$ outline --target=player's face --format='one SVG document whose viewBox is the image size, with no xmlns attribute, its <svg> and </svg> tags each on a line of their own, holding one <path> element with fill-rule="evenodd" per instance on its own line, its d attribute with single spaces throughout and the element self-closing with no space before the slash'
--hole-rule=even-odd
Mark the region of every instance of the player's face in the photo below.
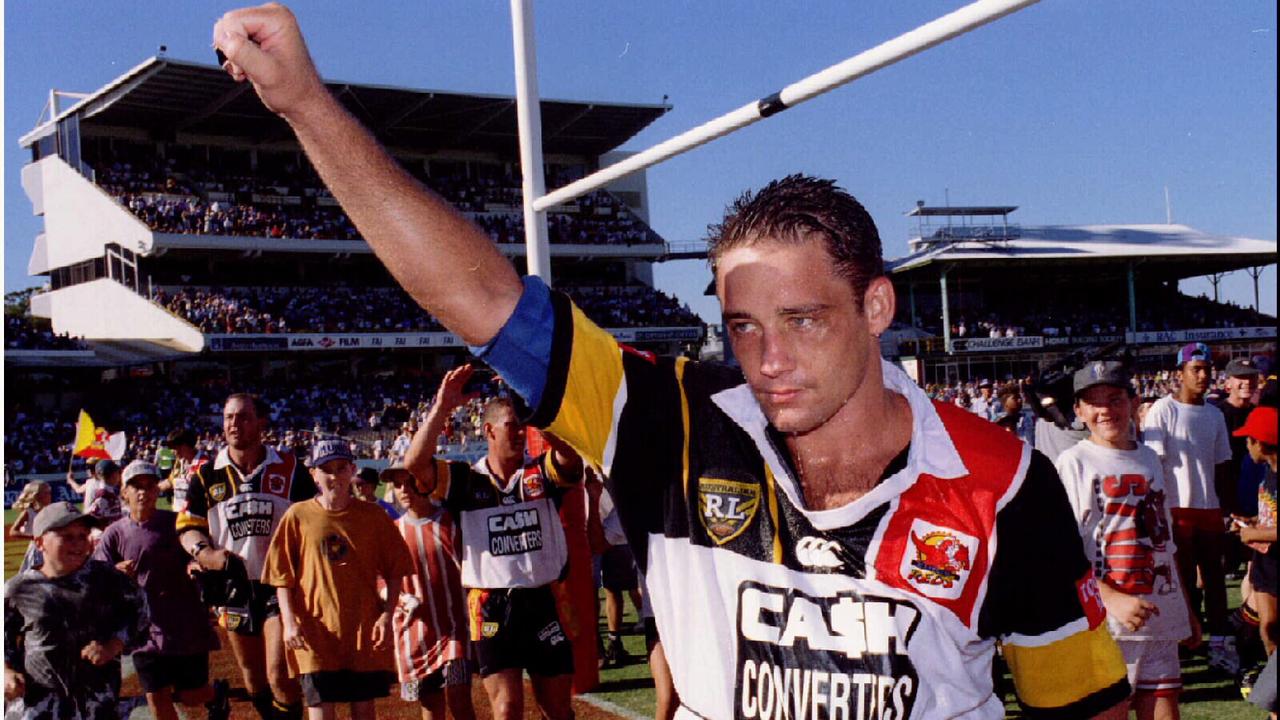
<svg viewBox="0 0 1280 720">
<path fill-rule="evenodd" d="M 520 423 L 512 409 L 503 407 L 497 410 L 491 420 L 484 425 L 486 437 L 492 450 L 501 456 L 505 457 L 522 456 L 524 451 L 526 438 L 525 425 Z"/>
<path fill-rule="evenodd" d="M 782 433 L 805 433 L 823 425 L 840 411 L 864 384 L 881 385 L 877 335 L 887 327 L 893 315 L 893 289 L 884 278 L 871 283 L 860 311 L 849 280 L 834 274 L 831 257 L 820 240 L 787 244 L 764 239 L 726 251 L 718 261 L 716 282 L 727 334 L 753 393 L 769 422 Z"/>
<path fill-rule="evenodd" d="M 261 444 L 261 440 L 264 429 L 265 420 L 258 417 L 252 402 L 237 398 L 233 398 L 227 402 L 224 407 L 223 422 L 224 435 L 228 445 L 237 450 L 244 450 L 251 449 Z"/>
<path fill-rule="evenodd" d="M 416 513 L 421 513 L 430 507 L 430 501 L 427 496 L 418 493 L 413 486 L 415 480 L 406 472 L 400 472 L 391 478 L 395 501 L 401 507 L 411 508 Z"/>
<path fill-rule="evenodd" d="M 1185 362 L 1180 372 L 1181 384 L 1194 396 L 1202 396 L 1207 392 L 1211 378 L 1211 365 L 1207 361 L 1199 360 Z"/>
<path fill-rule="evenodd" d="M 330 498 L 350 495 L 352 482 L 356 467 L 349 459 L 337 458 L 326 462 L 310 470 L 312 476 L 320 493 Z"/>
<path fill-rule="evenodd" d="M 53 500 L 53 493 L 51 487 L 47 485 L 43 485 L 38 491 L 36 498 L 38 507 L 42 508 L 50 504 Z"/>
<path fill-rule="evenodd" d="M 59 577 L 76 572 L 84 565 L 91 552 L 90 529 L 84 522 L 76 522 L 62 528 L 48 531 L 35 540 L 44 555 L 45 575 Z"/>
<path fill-rule="evenodd" d="M 1119 387 L 1106 385 L 1098 385 L 1084 391 L 1076 401 L 1076 414 L 1086 425 L 1092 434 L 1109 445 L 1126 445 L 1130 439 L 1130 420 L 1132 416 L 1131 398 L 1127 390 Z"/>
<path fill-rule="evenodd" d="M 138 520 L 150 517 L 154 512 L 158 498 L 158 478 L 150 475 L 132 477 L 129 483 L 124 486 L 121 493 L 131 517 Z"/>
<path fill-rule="evenodd" d="M 354 496 L 362 500 L 372 502 L 376 502 L 376 486 L 371 483 L 365 482 L 357 477 L 352 482 L 352 491 Z"/>
</svg>

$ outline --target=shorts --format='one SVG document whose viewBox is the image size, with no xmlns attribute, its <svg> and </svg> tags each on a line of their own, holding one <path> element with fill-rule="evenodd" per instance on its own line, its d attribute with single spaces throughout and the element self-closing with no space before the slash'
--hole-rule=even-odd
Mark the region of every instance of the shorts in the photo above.
<svg viewBox="0 0 1280 720">
<path fill-rule="evenodd" d="M 612 545 L 602 554 L 601 569 L 601 583 L 604 588 L 610 591 L 621 592 L 636 590 L 638 586 L 638 578 L 632 553 L 628 545 Z"/>
<path fill-rule="evenodd" d="M 1132 640 L 1118 639 L 1117 643 L 1121 649 L 1126 665 L 1129 682 L 1135 693 L 1144 693 L 1162 697 L 1176 697 L 1183 687 L 1179 660 L 1178 642 L 1171 640 Z"/>
<path fill-rule="evenodd" d="M 132 659 L 141 686 L 146 693 L 153 693 L 169 688 L 179 692 L 202 688 L 209 683 L 209 653 L 175 656 L 152 653 L 133 653 Z"/>
<path fill-rule="evenodd" d="M 570 640 L 560 620 L 554 595 L 550 585 L 532 588 L 496 589 L 467 589 L 468 629 L 479 672 L 482 677 L 507 669 L 523 669 L 535 676 L 549 677 L 573 673 L 573 654 Z"/>
<path fill-rule="evenodd" d="M 400 686 L 400 696 L 402 700 L 413 702 L 421 700 L 426 696 L 449 687 L 470 684 L 472 671 L 470 662 L 465 659 L 459 659 L 446 662 L 441 668 L 418 680 L 401 681 Z"/>
<path fill-rule="evenodd" d="M 390 686 L 395 679 L 395 673 L 387 671 L 370 671 L 336 670 L 302 674 L 300 680 L 304 706 L 313 707 L 326 703 L 353 703 L 370 701 L 389 695 Z"/>
<path fill-rule="evenodd" d="M 1263 553 L 1255 551 L 1249 568 L 1249 580 L 1254 589 L 1274 596 L 1277 595 L 1277 559 L 1275 555 L 1270 553 Z"/>
<path fill-rule="evenodd" d="M 241 635 L 256 636 L 261 634 L 263 625 L 268 618 L 278 617 L 280 613 L 276 588 L 257 581 L 251 581 L 248 603 L 238 606 L 227 606 L 222 608 L 221 622 L 227 630 Z"/>
</svg>

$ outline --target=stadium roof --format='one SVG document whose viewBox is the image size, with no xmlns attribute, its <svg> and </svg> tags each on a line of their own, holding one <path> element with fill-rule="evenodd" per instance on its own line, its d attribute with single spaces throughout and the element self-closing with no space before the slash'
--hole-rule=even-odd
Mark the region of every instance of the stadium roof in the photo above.
<svg viewBox="0 0 1280 720">
<path fill-rule="evenodd" d="M 929 216 L 985 216 L 1006 215 L 1017 210 L 1019 206 L 948 206 L 938 207 L 918 205 L 905 214 L 910 217 Z"/>
<path fill-rule="evenodd" d="M 277 141 L 293 138 L 283 121 L 265 108 L 247 83 L 236 83 L 219 67 L 153 56 L 31 131 L 19 140 L 25 148 L 54 130 L 57 120 L 78 112 L 85 127 L 108 126 L 148 129 L 158 137 L 172 137 L 177 133 L 233 137 L 257 141 Z M 489 152 L 515 156 L 518 151 L 516 110 L 514 97 L 414 89 L 325 81 L 333 93 L 355 115 L 391 147 L 432 152 L 444 149 Z M 541 100 L 544 153 L 598 156 L 618 147 L 672 108 L 667 104 L 627 104 L 560 101 Z"/>
<path fill-rule="evenodd" d="M 1277 263 L 1277 242 L 1270 240 L 1211 235 L 1185 225 L 1110 225 L 1019 227 L 1017 237 L 1006 239 L 922 239 L 926 246 L 911 254 L 888 263 L 892 275 L 916 274 L 936 275 L 941 267 L 981 270 L 1005 267 L 1028 269 L 1037 266 L 1062 268 L 1065 264 L 1118 264 L 1134 261 L 1143 275 L 1175 279 L 1200 276 Z"/>
</svg>

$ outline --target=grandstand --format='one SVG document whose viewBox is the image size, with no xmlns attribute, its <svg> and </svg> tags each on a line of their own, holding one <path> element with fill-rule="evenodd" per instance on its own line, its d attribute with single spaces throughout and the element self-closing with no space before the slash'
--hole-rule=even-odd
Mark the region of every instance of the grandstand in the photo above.
<svg viewBox="0 0 1280 720">
<path fill-rule="evenodd" d="M 28 263 L 28 274 L 48 277 L 47 289 L 24 299 L 6 323 L 7 416 L 29 424 L 6 437 L 6 460 L 19 459 L 24 470 L 65 471 L 68 424 L 80 407 L 94 408 L 99 422 L 131 430 L 131 445 L 140 450 L 164 435 L 163 423 L 194 422 L 201 432 L 217 432 L 216 395 L 241 386 L 262 391 L 277 405 L 279 433 L 340 432 L 388 444 L 400 423 L 387 423 L 372 434 L 364 419 L 404 402 L 411 408 L 432 394 L 436 377 L 466 354 L 461 342 L 413 303 L 390 277 L 314 173 L 284 123 L 218 67 L 153 56 L 90 94 L 53 93 L 36 127 L 20 140 L 31 156 L 21 183 L 44 227 Z M 331 82 L 330 90 L 392 150 L 404 168 L 482 226 L 523 273 L 525 253 L 515 98 Z M 555 285 L 567 290 L 587 313 L 628 344 L 664 353 L 695 353 L 706 331 L 703 322 L 686 307 L 653 287 L 652 263 L 668 254 L 668 244 L 649 227 L 646 179 L 641 173 L 554 208 L 548 216 Z M 617 149 L 671 106 L 542 100 L 546 185 L 559 187 L 625 155 Z M 324 377 L 340 399 L 298 403 L 294 396 L 320 396 Z"/>
<path fill-rule="evenodd" d="M 898 323 L 881 340 L 886 356 L 898 356 L 921 383 L 950 382 L 977 377 L 1022 377 L 1070 349 L 1121 342 L 1131 347 L 1141 366 L 1147 357 L 1154 367 L 1163 367 L 1177 345 L 1192 341 L 1213 342 L 1225 356 L 1275 353 L 1276 319 L 1251 309 L 1184 295 L 1178 289 L 1179 280 L 1245 270 L 1254 274 L 1276 263 L 1276 241 L 1212 235 L 1183 225 L 1110 225 L 1025 227 L 1008 221 L 1016 206 L 930 207 L 921 202 L 907 213 L 916 224 L 908 240 L 909 255 L 887 263 L 899 298 Z"/>
</svg>

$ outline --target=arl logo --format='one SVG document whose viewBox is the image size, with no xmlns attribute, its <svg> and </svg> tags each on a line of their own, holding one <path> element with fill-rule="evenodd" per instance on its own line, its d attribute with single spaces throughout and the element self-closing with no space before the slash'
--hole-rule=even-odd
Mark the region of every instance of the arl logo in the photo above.
<svg viewBox="0 0 1280 720">
<path fill-rule="evenodd" d="M 924 596 L 945 599 L 960 598 L 972 567 L 971 558 L 981 545 L 975 537 L 930 523 L 921 519 L 916 519 L 911 526 L 909 537 L 911 543 L 904 554 L 901 569 L 902 576 Z"/>
<path fill-rule="evenodd" d="M 716 478 L 701 477 L 698 481 L 699 514 L 710 538 L 718 545 L 723 545 L 740 535 L 750 524 L 756 515 L 760 499 L 760 487 L 755 484 Z"/>
</svg>

